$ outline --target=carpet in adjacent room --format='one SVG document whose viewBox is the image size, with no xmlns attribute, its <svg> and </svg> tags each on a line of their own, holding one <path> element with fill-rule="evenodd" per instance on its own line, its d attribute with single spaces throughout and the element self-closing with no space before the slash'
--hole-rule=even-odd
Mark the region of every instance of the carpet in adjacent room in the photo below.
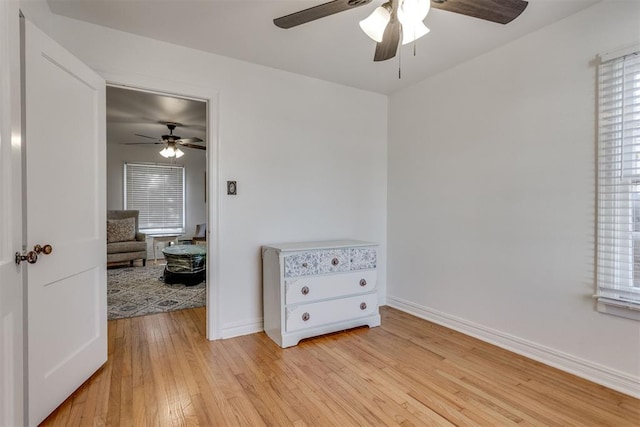
<svg viewBox="0 0 640 427">
<path fill-rule="evenodd" d="M 165 284 L 162 279 L 164 265 L 150 265 L 143 267 L 111 268 L 107 270 L 107 288 L 108 320 L 117 319 L 205 306 L 206 302 L 206 286 L 205 282 L 192 286 L 186 286 L 182 284 Z"/>
</svg>

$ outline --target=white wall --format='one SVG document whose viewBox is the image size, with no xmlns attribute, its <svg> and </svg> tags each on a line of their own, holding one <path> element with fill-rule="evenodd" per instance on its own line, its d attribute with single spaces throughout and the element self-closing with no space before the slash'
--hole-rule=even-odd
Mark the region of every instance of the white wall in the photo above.
<svg viewBox="0 0 640 427">
<path fill-rule="evenodd" d="M 595 179 L 596 55 L 640 40 L 640 1 L 598 3 L 593 7 L 390 96 L 390 114 L 388 223 L 389 245 L 388 303 L 618 388 L 640 394 L 640 323 L 598 313 L 594 307 Z"/>
<path fill-rule="evenodd" d="M 185 155 L 171 163 L 159 155 L 161 145 L 126 145 L 114 143 L 107 143 L 107 209 L 123 209 L 123 170 L 125 162 L 141 162 L 163 164 L 172 164 L 183 165 L 185 169 L 185 196 L 186 230 L 185 235 L 193 235 L 197 224 L 206 223 L 205 185 L 206 153 L 202 150 L 183 148 Z M 150 245 L 148 249 L 148 257 L 153 258 L 153 249 Z"/>
<path fill-rule="evenodd" d="M 170 85 L 177 83 L 220 94 L 217 115 L 210 117 L 213 136 L 219 142 L 219 152 L 210 149 L 210 165 L 219 165 L 220 216 L 210 220 L 210 227 L 218 222 L 220 261 L 218 268 L 221 306 L 220 321 L 224 337 L 262 329 L 261 244 L 346 237 L 379 242 L 379 280 L 382 301 L 386 294 L 386 179 L 387 97 L 380 95 L 168 44 L 53 15 L 51 36 L 107 79 L 114 75 L 132 76 L 141 81 L 163 81 Z M 226 180 L 237 180 L 238 196 L 226 196 Z"/>
</svg>

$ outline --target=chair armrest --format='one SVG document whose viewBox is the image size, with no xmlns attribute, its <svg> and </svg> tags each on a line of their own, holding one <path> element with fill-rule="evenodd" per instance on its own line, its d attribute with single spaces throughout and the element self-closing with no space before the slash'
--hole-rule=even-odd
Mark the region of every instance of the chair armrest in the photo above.
<svg viewBox="0 0 640 427">
<path fill-rule="evenodd" d="M 136 241 L 145 241 L 146 239 L 146 233 L 136 232 L 136 236 L 135 237 Z"/>
</svg>

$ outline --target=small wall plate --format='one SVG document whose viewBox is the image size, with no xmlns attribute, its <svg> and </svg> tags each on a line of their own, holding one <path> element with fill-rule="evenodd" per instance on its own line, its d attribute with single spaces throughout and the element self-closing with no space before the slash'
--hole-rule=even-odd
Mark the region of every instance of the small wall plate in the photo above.
<svg viewBox="0 0 640 427">
<path fill-rule="evenodd" d="M 227 194 L 230 195 L 237 195 L 237 186 L 236 181 L 227 181 Z"/>
</svg>

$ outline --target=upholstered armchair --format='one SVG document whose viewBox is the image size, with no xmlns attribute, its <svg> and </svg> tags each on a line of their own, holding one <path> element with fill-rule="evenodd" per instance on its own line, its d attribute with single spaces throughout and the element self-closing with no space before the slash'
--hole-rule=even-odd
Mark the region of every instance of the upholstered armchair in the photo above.
<svg viewBox="0 0 640 427">
<path fill-rule="evenodd" d="M 146 265 L 147 253 L 146 235 L 139 232 L 138 220 L 139 214 L 139 210 L 109 210 L 107 213 L 107 263 L 129 261 L 132 265 L 134 260 L 141 259 L 144 267 Z"/>
</svg>

